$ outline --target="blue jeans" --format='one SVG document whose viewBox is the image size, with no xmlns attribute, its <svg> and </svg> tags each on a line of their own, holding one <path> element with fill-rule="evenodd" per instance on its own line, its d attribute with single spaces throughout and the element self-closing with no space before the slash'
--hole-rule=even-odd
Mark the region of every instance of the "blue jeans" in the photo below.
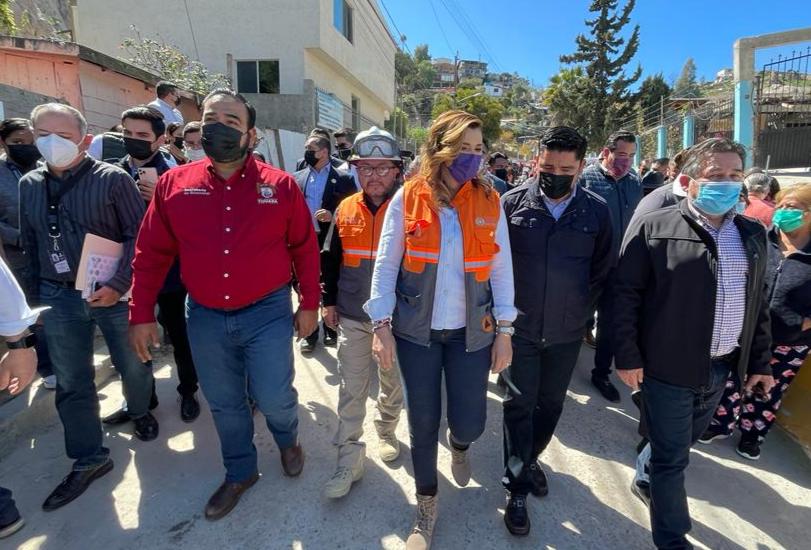
<svg viewBox="0 0 811 550">
<path fill-rule="evenodd" d="M 651 445 L 650 476 L 651 505 L 650 512 L 653 540 L 658 549 L 684 549 L 693 548 L 685 537 L 691 528 L 691 524 L 684 481 L 684 473 L 689 463 L 689 452 L 691 447 L 708 427 L 723 393 L 728 374 L 733 367 L 730 363 L 713 361 L 707 386 L 690 388 L 671 385 L 648 377 L 644 378 L 642 385 L 643 413 L 646 417 L 648 436 Z"/>
<path fill-rule="evenodd" d="M 124 396 L 132 419 L 147 415 L 153 380 L 151 365 L 142 363 L 128 345 L 128 303 L 121 302 L 109 307 L 92 308 L 81 296 L 80 291 L 40 281 L 40 301 L 52 308 L 42 314 L 53 370 L 57 380 L 55 402 L 64 430 L 67 456 L 75 460 L 74 470 L 91 469 L 106 461 L 110 451 L 102 445 L 103 440 L 99 414 L 99 403 L 94 380 L 93 350 L 96 325 L 100 328 L 111 356 L 111 361 L 121 376 Z"/>
<path fill-rule="evenodd" d="M 266 418 L 267 425 L 280 449 L 292 447 L 297 443 L 298 429 L 297 405 L 298 395 L 293 385 L 294 365 L 292 345 L 293 331 L 293 316 L 289 286 L 285 287 L 256 303 L 236 311 L 226 311 L 207 308 L 197 303 L 189 296 L 187 302 L 187 329 L 193 357 L 201 388 L 209 404 L 220 441 L 227 482 L 244 482 L 257 472 L 257 452 L 253 443 L 254 425 L 248 402 L 248 392 Z"/>
<path fill-rule="evenodd" d="M 442 409 L 442 378 L 443 372 L 445 377 L 447 419 L 453 441 L 458 445 L 464 447 L 476 440 L 485 431 L 488 376 L 491 363 L 491 346 L 472 353 L 465 351 L 465 329 L 445 331 L 431 331 L 430 346 L 424 346 L 396 337 L 398 360 L 404 384 L 409 422 L 412 458 L 417 495 L 435 495 L 437 491 L 437 471 L 438 435 Z"/>
<path fill-rule="evenodd" d="M 0 487 L 0 529 L 12 524 L 20 518 L 19 512 L 12 497 L 12 492 L 6 488 Z"/>
</svg>

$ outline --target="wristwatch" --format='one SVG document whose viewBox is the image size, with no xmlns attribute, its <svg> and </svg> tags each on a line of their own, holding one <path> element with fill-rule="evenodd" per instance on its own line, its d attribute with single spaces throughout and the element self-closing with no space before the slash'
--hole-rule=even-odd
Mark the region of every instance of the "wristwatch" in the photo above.
<svg viewBox="0 0 811 550">
<path fill-rule="evenodd" d="M 510 336 L 513 336 L 515 333 L 515 328 L 512 326 L 497 326 L 496 331 L 497 334 L 502 334 Z"/>
<path fill-rule="evenodd" d="M 32 333 L 24 337 L 19 340 L 12 342 L 6 342 L 6 345 L 9 350 L 22 349 L 26 349 L 35 347 L 37 340 L 36 335 Z"/>
</svg>

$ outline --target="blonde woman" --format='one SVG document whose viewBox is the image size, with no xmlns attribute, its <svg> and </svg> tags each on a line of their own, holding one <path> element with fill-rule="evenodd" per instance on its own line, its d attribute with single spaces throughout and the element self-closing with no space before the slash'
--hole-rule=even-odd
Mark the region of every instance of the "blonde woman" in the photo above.
<svg viewBox="0 0 811 550">
<path fill-rule="evenodd" d="M 372 283 L 371 296 L 365 307 L 374 325 L 373 354 L 383 369 L 392 368 L 396 351 L 405 385 L 418 510 L 417 521 L 406 543 L 407 549 L 429 549 L 437 515 L 437 453 L 442 404 L 441 386 L 444 374 L 448 428 L 446 435 L 452 456 L 451 472 L 458 486 L 467 486 L 471 476 L 468 449 L 485 428 L 488 375 L 505 369 L 512 360 L 512 323 L 516 316 L 510 247 L 506 223 L 496 191 L 481 177 L 483 141 L 482 124 L 477 117 L 461 111 L 449 111 L 440 116 L 431 127 L 420 157 L 420 171 L 394 196 L 385 216 Z"/>
</svg>

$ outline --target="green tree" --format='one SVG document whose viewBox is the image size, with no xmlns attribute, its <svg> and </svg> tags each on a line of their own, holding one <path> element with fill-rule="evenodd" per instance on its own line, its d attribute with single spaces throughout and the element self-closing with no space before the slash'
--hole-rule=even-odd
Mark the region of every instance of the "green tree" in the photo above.
<svg viewBox="0 0 811 550">
<path fill-rule="evenodd" d="M 583 129 L 591 144 L 602 144 L 609 133 L 617 129 L 618 124 L 632 114 L 633 105 L 630 88 L 641 76 L 641 66 L 637 68 L 630 76 L 626 76 L 625 69 L 637 52 L 639 45 L 639 26 L 635 25 L 627 40 L 620 34 L 629 22 L 636 0 L 628 0 L 623 9 L 618 8 L 618 0 L 593 0 L 589 8 L 589 12 L 597 14 L 593 19 L 587 19 L 586 23 L 589 28 L 589 36 L 580 33 L 576 39 L 577 49 L 573 54 L 561 56 L 560 61 L 566 64 L 582 64 L 590 82 L 586 96 L 586 104 L 588 123 Z"/>
<path fill-rule="evenodd" d="M 571 126 L 587 136 L 591 144 L 589 129 L 592 122 L 592 104 L 594 100 L 592 96 L 593 86 L 584 69 L 580 65 L 570 68 L 564 68 L 551 78 L 549 86 L 544 90 L 543 101 L 548 108 L 552 124 Z M 599 142 L 597 148 L 603 143 Z"/>
<path fill-rule="evenodd" d="M 384 124 L 385 129 L 391 133 L 399 140 L 405 139 L 408 136 L 409 124 L 408 114 L 399 108 L 395 108 L 394 112 Z"/>
<path fill-rule="evenodd" d="M 11 0 L 0 0 L 0 30 L 9 35 L 15 35 L 17 28 L 11 5 Z"/>
<path fill-rule="evenodd" d="M 700 89 L 697 81 L 696 72 L 696 66 L 692 56 L 685 61 L 680 74 L 673 87 L 673 96 L 681 98 L 700 97 Z"/>
<path fill-rule="evenodd" d="M 484 137 L 491 142 L 497 141 L 501 133 L 501 119 L 504 112 L 504 108 L 501 102 L 484 94 L 483 89 L 469 88 L 459 88 L 455 96 L 451 94 L 440 94 L 436 96 L 432 113 L 434 119 L 444 112 L 454 109 L 461 109 L 476 116 L 482 120 Z"/>
<path fill-rule="evenodd" d="M 636 95 L 636 100 L 637 108 L 643 112 L 647 112 L 653 108 L 659 106 L 662 98 L 666 98 L 670 96 L 672 92 L 671 88 L 665 80 L 661 72 L 654 75 L 648 76 L 642 83 Z"/>
<path fill-rule="evenodd" d="M 174 46 L 153 39 L 142 37 L 136 26 L 130 26 L 136 37 L 124 39 L 121 46 L 129 56 L 126 61 L 143 68 L 175 83 L 183 89 L 205 96 L 210 91 L 219 87 L 230 87 L 230 82 L 225 75 L 210 72 L 202 63 L 190 59 Z"/>
<path fill-rule="evenodd" d="M 413 57 L 414 61 L 418 63 L 422 61 L 428 61 L 430 62 L 432 58 L 429 52 L 429 46 L 425 44 L 422 44 L 415 47 Z"/>
</svg>

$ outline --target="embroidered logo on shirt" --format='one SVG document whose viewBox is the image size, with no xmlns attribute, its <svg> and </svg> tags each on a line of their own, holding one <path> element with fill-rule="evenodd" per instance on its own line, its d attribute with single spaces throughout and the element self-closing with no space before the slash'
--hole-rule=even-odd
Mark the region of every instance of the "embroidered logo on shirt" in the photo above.
<svg viewBox="0 0 811 550">
<path fill-rule="evenodd" d="M 259 185 L 259 191 L 260 197 L 257 201 L 258 204 L 278 204 L 278 199 L 274 198 L 275 194 L 273 187 L 266 185 Z"/>
<path fill-rule="evenodd" d="M 183 195 L 192 195 L 209 196 L 211 191 L 205 188 L 183 188 Z"/>
</svg>

